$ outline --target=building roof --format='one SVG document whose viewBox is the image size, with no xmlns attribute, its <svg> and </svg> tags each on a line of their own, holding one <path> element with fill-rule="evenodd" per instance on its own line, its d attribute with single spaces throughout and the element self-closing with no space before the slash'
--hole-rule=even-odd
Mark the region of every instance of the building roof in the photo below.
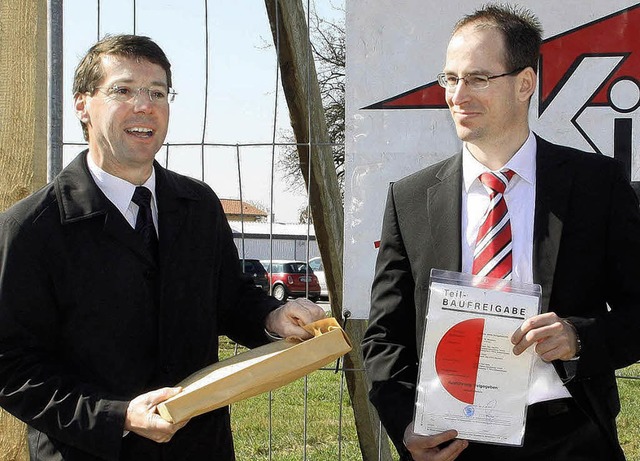
<svg viewBox="0 0 640 461">
<path fill-rule="evenodd" d="M 221 199 L 221 201 L 225 215 L 241 215 L 250 216 L 267 217 L 268 213 L 250 204 L 241 201 L 237 199 Z"/>
</svg>

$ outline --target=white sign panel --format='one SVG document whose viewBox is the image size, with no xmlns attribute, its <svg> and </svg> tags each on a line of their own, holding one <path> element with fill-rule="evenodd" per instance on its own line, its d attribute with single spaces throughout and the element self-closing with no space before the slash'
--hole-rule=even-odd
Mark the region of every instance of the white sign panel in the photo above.
<svg viewBox="0 0 640 461">
<path fill-rule="evenodd" d="M 446 48 L 453 26 L 461 16 L 481 7 L 485 1 L 455 0 L 441 4 L 419 0 L 402 0 L 391 2 L 372 0 L 347 1 L 347 25 L 346 165 L 345 199 L 344 308 L 355 318 L 368 318 L 370 293 L 385 201 L 389 183 L 458 152 L 461 147 L 444 101 L 444 90 L 438 86 L 435 77 L 443 68 Z M 531 101 L 531 128 L 549 141 L 618 158 L 624 162 L 633 185 L 640 191 L 640 5 L 638 1 L 602 0 L 524 0 L 517 3 L 531 9 L 542 22 L 544 33 L 537 92 Z"/>
</svg>

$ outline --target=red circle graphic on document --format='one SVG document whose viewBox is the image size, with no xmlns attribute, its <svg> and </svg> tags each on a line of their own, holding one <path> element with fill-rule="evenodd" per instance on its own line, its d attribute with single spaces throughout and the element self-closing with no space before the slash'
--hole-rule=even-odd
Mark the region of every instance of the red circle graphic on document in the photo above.
<svg viewBox="0 0 640 461">
<path fill-rule="evenodd" d="M 484 319 L 478 318 L 460 322 L 449 329 L 442 338 L 437 347 L 435 357 L 435 365 L 437 374 L 444 388 L 455 398 L 469 404 L 474 404 L 475 390 L 484 326 Z"/>
</svg>

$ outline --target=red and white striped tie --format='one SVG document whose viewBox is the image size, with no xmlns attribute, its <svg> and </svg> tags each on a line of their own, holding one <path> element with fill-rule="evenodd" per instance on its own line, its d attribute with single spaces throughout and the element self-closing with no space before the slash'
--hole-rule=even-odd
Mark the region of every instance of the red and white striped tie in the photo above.
<svg viewBox="0 0 640 461">
<path fill-rule="evenodd" d="M 512 234 L 508 210 L 503 195 L 509 181 L 516 174 L 509 169 L 496 173 L 482 173 L 479 178 L 482 183 L 490 189 L 490 202 L 479 229 L 474 254 L 472 273 L 478 275 L 511 280 L 512 268 Z"/>
</svg>

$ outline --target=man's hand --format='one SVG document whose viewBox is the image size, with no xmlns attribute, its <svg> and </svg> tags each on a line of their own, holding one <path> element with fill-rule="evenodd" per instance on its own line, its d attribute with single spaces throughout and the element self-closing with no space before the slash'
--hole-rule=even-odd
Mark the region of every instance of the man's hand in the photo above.
<svg viewBox="0 0 640 461">
<path fill-rule="evenodd" d="M 419 435 L 413 432 L 413 423 L 406 428 L 403 440 L 406 447 L 411 454 L 414 461 L 450 461 L 455 460 L 458 456 L 468 445 L 468 441 L 464 440 L 454 440 L 458 434 L 455 430 L 451 430 L 438 434 L 429 436 Z M 443 448 L 438 446 L 449 441 L 453 441 Z"/>
<path fill-rule="evenodd" d="M 170 398 L 179 393 L 183 389 L 179 388 L 164 388 L 140 395 L 131 401 L 127 409 L 125 421 L 125 430 L 133 432 L 141 436 L 159 443 L 165 443 L 169 441 L 177 431 L 186 425 L 189 420 L 174 424 L 166 421 L 157 413 L 156 408 L 158 404 Z"/>
<path fill-rule="evenodd" d="M 325 311 L 318 305 L 304 298 L 297 298 L 281 306 L 277 309 L 269 313 L 264 324 L 268 332 L 274 333 L 282 337 L 296 336 L 302 339 L 307 339 L 312 336 L 300 326 L 316 321 L 325 317 Z"/>
<path fill-rule="evenodd" d="M 530 318 L 524 321 L 522 325 L 512 334 L 511 341 L 514 345 L 513 351 L 515 355 L 519 355 L 532 345 L 535 344 L 535 352 L 546 362 L 550 362 L 557 359 L 564 360 L 572 359 L 576 354 L 578 346 L 577 336 L 573 327 L 565 320 L 559 317 L 554 312 L 548 312 Z"/>
</svg>

